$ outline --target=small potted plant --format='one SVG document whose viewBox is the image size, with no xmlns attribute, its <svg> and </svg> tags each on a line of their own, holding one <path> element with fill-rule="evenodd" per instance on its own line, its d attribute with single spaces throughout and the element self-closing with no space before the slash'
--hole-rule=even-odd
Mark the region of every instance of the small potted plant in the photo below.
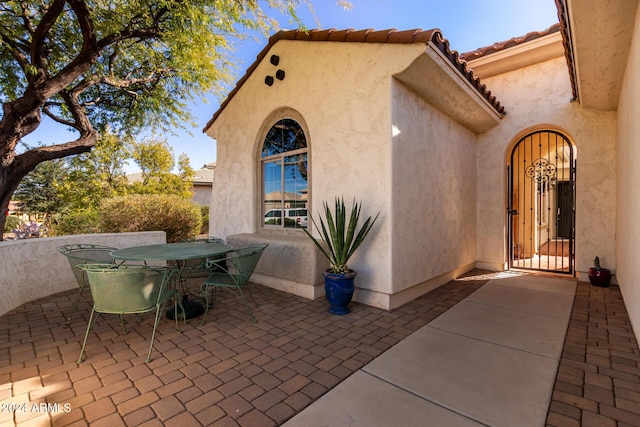
<svg viewBox="0 0 640 427">
<path fill-rule="evenodd" d="M 323 272 L 324 278 L 325 295 L 330 304 L 329 313 L 340 315 L 349 313 L 348 305 L 352 298 L 355 289 L 354 282 L 357 273 L 348 266 L 348 261 L 362 243 L 370 231 L 378 217 L 379 213 L 374 218 L 368 217 L 360 229 L 356 231 L 360 215 L 361 204 L 354 200 L 347 224 L 347 212 L 343 198 L 335 198 L 334 212 L 331 211 L 327 203 L 323 201 L 324 213 L 324 220 L 320 218 L 320 227 L 312 217 L 312 222 L 322 239 L 316 239 L 307 229 L 303 229 L 322 253 L 330 261 L 330 268 Z"/>
<path fill-rule="evenodd" d="M 601 267 L 599 258 L 597 255 L 594 260 L 594 266 L 589 269 L 588 274 L 590 283 L 595 286 L 604 287 L 608 287 L 610 283 L 611 277 L 611 273 L 609 269 Z"/>
</svg>

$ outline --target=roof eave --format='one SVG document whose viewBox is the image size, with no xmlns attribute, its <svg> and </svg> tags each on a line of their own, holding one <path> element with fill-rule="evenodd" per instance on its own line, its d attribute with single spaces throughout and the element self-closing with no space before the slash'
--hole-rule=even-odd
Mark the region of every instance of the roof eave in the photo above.
<svg viewBox="0 0 640 427">
<path fill-rule="evenodd" d="M 613 111 L 617 108 L 632 40 L 638 4 L 638 0 L 610 0 L 604 5 L 596 0 L 586 0 L 576 1 L 556 0 L 559 14 L 569 70 L 575 97 L 585 107 L 603 111 Z"/>
<path fill-rule="evenodd" d="M 445 114 L 476 133 L 483 133 L 498 125 L 506 113 L 504 109 L 484 86 L 479 81 L 468 74 L 464 63 L 456 61 L 452 62 L 443 49 L 434 42 L 429 42 L 426 46 L 425 52 L 413 61 L 409 67 L 394 76 L 410 88 L 429 103 Z"/>
<path fill-rule="evenodd" d="M 564 56 L 565 51 L 562 42 L 562 37 L 561 32 L 557 31 L 552 33 L 528 42 L 473 59 L 468 62 L 469 66 L 473 71 L 474 75 L 482 79 L 529 66 L 538 63 Z"/>
</svg>

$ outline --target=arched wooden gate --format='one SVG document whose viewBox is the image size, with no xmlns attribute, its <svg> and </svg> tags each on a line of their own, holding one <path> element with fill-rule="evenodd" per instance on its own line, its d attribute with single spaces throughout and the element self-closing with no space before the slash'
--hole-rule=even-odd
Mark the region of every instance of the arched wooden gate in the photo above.
<svg viewBox="0 0 640 427">
<path fill-rule="evenodd" d="M 556 131 L 546 130 L 533 132 L 521 138 L 512 150 L 508 170 L 508 235 L 509 267 L 514 268 L 570 274 L 574 274 L 575 258 L 575 191 L 576 157 L 575 148 L 565 136 Z"/>
</svg>

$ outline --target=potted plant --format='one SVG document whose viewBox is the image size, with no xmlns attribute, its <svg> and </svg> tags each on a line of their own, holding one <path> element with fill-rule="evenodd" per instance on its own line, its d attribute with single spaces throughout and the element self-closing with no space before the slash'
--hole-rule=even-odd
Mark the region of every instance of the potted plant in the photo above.
<svg viewBox="0 0 640 427">
<path fill-rule="evenodd" d="M 362 243 L 370 231 L 378 217 L 379 213 L 374 218 L 368 217 L 357 232 L 356 232 L 360 216 L 361 204 L 354 200 L 347 224 L 347 212 L 343 198 L 336 197 L 334 211 L 332 212 L 327 203 L 323 201 L 324 213 L 324 219 L 319 219 L 320 225 L 312 218 L 312 223 L 322 238 L 317 240 L 307 229 L 303 229 L 322 253 L 330 261 L 330 267 L 323 272 L 324 278 L 325 295 L 330 304 L 329 313 L 340 315 L 349 313 L 348 305 L 352 298 L 354 290 L 354 280 L 357 273 L 348 267 L 348 261 Z"/>
<path fill-rule="evenodd" d="M 610 283 L 611 278 L 611 274 L 610 270 L 606 268 L 602 268 L 600 265 L 600 261 L 597 255 L 594 260 L 594 267 L 589 268 L 588 274 L 590 283 L 595 286 L 604 287 L 608 287 Z"/>
</svg>

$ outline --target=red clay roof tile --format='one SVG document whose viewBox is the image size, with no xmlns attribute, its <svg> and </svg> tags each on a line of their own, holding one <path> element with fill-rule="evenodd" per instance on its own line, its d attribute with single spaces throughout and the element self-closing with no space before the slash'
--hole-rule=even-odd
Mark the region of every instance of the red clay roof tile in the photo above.
<svg viewBox="0 0 640 427">
<path fill-rule="evenodd" d="M 507 41 L 497 42 L 490 46 L 480 48 L 470 52 L 459 54 L 460 58 L 466 61 L 470 61 L 476 59 L 516 46 L 551 34 L 555 33 L 560 31 L 560 24 L 557 23 L 545 30 L 532 32 L 520 37 L 515 37 L 508 40 Z"/>
</svg>

